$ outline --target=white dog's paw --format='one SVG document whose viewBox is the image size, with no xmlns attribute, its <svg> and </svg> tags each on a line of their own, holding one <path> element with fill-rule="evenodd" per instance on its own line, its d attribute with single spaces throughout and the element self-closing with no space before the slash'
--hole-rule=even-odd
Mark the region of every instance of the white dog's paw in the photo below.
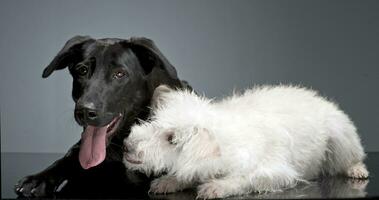
<svg viewBox="0 0 379 200">
<path fill-rule="evenodd" d="M 172 193 L 183 190 L 183 184 L 179 183 L 175 177 L 171 176 L 163 176 L 161 177 L 156 179 L 151 182 L 149 193 L 156 194 L 161 194 Z"/>
<path fill-rule="evenodd" d="M 363 163 L 358 163 L 354 165 L 347 170 L 347 176 L 351 178 L 363 179 L 367 179 L 369 175 L 369 173 L 366 167 Z"/>
<path fill-rule="evenodd" d="M 221 184 L 219 184 L 216 182 L 208 182 L 210 183 L 205 183 L 199 186 L 196 199 L 210 199 L 221 198 L 229 196 L 226 192 L 228 188 L 224 188 Z"/>
</svg>

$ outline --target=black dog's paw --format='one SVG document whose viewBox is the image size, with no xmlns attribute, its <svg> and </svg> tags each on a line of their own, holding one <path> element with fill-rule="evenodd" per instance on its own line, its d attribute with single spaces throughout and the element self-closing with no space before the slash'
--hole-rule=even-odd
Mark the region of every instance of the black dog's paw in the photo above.
<svg viewBox="0 0 379 200">
<path fill-rule="evenodd" d="M 21 197 L 52 197 L 56 188 L 57 188 L 58 181 L 55 179 L 51 177 L 42 175 L 32 175 L 23 178 L 15 185 L 14 192 Z"/>
</svg>

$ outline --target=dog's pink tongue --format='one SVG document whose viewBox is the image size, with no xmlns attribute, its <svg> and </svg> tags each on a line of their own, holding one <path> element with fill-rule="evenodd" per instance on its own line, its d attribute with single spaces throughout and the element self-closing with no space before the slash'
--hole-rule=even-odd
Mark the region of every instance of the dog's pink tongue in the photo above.
<svg viewBox="0 0 379 200">
<path fill-rule="evenodd" d="M 97 165 L 104 161 L 106 153 L 106 136 L 107 126 L 101 127 L 96 127 L 88 125 L 85 130 L 82 134 L 80 150 L 79 155 L 79 160 L 81 165 L 84 169 L 88 169 Z"/>
</svg>

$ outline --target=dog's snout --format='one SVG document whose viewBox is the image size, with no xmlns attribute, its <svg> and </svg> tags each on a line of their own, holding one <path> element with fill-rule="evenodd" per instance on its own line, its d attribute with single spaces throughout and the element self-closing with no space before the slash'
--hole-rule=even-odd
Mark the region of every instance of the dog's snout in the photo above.
<svg viewBox="0 0 379 200">
<path fill-rule="evenodd" d="M 127 146 L 125 144 L 123 147 L 123 151 L 126 153 L 130 152 L 129 151 Z"/>
<path fill-rule="evenodd" d="M 131 142 L 127 141 L 125 141 L 123 147 L 124 152 L 129 153 L 134 153 L 135 149 Z"/>
<path fill-rule="evenodd" d="M 123 154 L 125 159 L 129 162 L 135 164 L 141 164 L 144 156 L 144 152 L 136 149 L 135 144 L 129 141 L 125 140 L 124 143 L 123 148 L 124 154 Z"/>
<path fill-rule="evenodd" d="M 75 117 L 79 123 L 80 124 L 84 124 L 90 121 L 94 121 L 95 120 L 99 117 L 99 113 L 96 109 L 93 103 L 77 103 L 75 110 Z"/>
<path fill-rule="evenodd" d="M 97 117 L 98 116 L 96 111 L 94 110 L 88 110 L 86 111 L 87 113 L 87 117 L 90 119 L 96 119 Z"/>
<path fill-rule="evenodd" d="M 85 100 L 83 101 L 84 100 L 79 100 L 76 105 L 77 108 L 86 109 L 95 110 L 96 108 L 94 103 L 90 102 L 86 102 Z"/>
</svg>

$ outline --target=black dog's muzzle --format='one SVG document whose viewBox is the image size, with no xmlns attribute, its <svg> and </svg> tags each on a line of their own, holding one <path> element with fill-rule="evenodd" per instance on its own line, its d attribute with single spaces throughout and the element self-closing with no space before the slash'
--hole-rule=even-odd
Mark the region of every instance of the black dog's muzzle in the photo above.
<svg viewBox="0 0 379 200">
<path fill-rule="evenodd" d="M 81 103 L 77 103 L 75 109 L 74 116 L 75 114 L 75 119 L 79 125 L 84 126 L 90 125 L 95 126 L 103 126 L 109 123 L 111 120 L 115 118 L 117 114 L 108 112 L 102 112 L 98 109 L 96 109 L 93 103 L 87 103 L 85 104 Z"/>
</svg>

